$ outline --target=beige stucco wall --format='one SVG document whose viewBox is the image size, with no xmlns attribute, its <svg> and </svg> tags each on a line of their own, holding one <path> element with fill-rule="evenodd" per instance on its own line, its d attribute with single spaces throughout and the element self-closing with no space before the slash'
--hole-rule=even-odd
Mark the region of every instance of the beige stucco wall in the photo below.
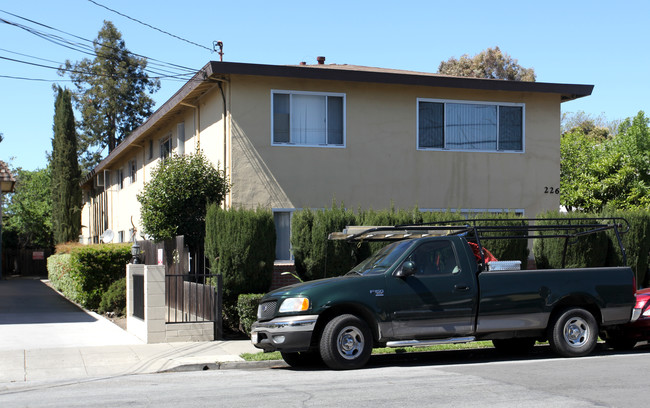
<svg viewBox="0 0 650 408">
<path fill-rule="evenodd" d="M 149 180 L 153 170 L 160 160 L 160 145 L 163 140 L 170 137 L 172 141 L 172 153 L 178 153 L 178 123 L 185 123 L 185 136 L 184 149 L 185 153 L 194 152 L 204 131 L 207 141 L 216 137 L 204 128 L 211 128 L 210 124 L 212 113 L 208 114 L 208 119 L 203 119 L 198 111 L 210 106 L 215 103 L 209 100 L 208 103 L 202 102 L 196 107 L 189 107 L 180 114 L 172 118 L 165 124 L 131 148 L 117 160 L 110 164 L 108 168 L 110 175 L 110 185 L 104 188 L 103 195 L 107 202 L 108 218 L 107 229 L 111 229 L 114 233 L 114 238 L 112 242 L 119 242 L 119 233 L 123 231 L 124 241 L 129 241 L 133 238 L 128 232 L 135 224 L 137 239 L 141 239 L 142 230 L 140 216 L 140 205 L 137 199 L 137 194 L 143 190 L 145 183 Z M 82 239 L 83 243 L 93 242 L 93 235 L 101 235 L 104 231 L 92 231 L 93 219 L 92 201 L 97 201 L 98 197 L 91 195 L 91 202 L 85 202 L 82 214 Z M 137 174 L 135 183 L 130 183 L 128 162 L 135 159 L 137 163 Z M 121 168 L 124 172 L 124 181 L 122 189 L 118 188 L 117 170 Z M 218 153 L 208 148 L 205 154 L 212 158 Z M 153 146 L 153 154 L 149 153 Z M 202 125 L 198 127 L 199 119 Z M 205 143 L 209 148 L 211 143 Z"/>
<path fill-rule="evenodd" d="M 482 91 L 408 86 L 236 76 L 231 79 L 232 95 L 230 110 L 232 114 L 233 204 L 253 207 L 259 205 L 277 208 L 316 208 L 329 206 L 334 198 L 350 208 L 388 208 L 392 203 L 399 208 L 411 208 L 416 205 L 423 209 L 465 208 L 472 209 L 524 209 L 527 216 L 533 216 L 543 210 L 559 208 L 559 194 L 545 194 L 545 187 L 559 187 L 559 147 L 560 95 Z M 417 117 L 417 98 L 452 99 L 456 100 L 525 103 L 525 153 L 505 153 L 418 151 L 416 147 Z M 271 146 L 271 89 L 346 93 L 346 148 Z"/>
<path fill-rule="evenodd" d="M 552 94 L 486 91 L 367 83 L 234 75 L 223 83 L 223 95 L 216 85 L 191 106 L 185 106 L 181 112 L 168 119 L 110 165 L 112 184 L 106 194 L 109 210 L 109 228 L 115 232 L 116 243 L 119 231 L 125 231 L 125 240 L 130 240 L 131 216 L 139 235 L 142 231 L 136 194 L 141 192 L 159 158 L 160 140 L 171 134 L 173 151 L 177 151 L 177 123 L 185 122 L 185 153 L 193 152 L 197 144 L 214 164 L 226 169 L 233 187 L 226 205 L 254 208 L 259 206 L 278 209 L 328 207 L 334 199 L 350 208 L 387 208 L 393 204 L 398 208 L 445 209 L 509 209 L 524 210 L 526 216 L 533 217 L 542 211 L 559 208 L 559 194 L 546 194 L 547 187 L 559 188 L 560 95 Z M 448 151 L 417 151 L 417 98 L 514 103 L 525 103 L 525 153 L 456 152 Z M 346 148 L 271 146 L 271 90 L 282 90 L 342 93 L 346 95 Z M 137 183 L 131 185 L 125 180 L 124 190 L 116 190 L 115 170 L 123 166 L 128 179 L 128 161 L 136 157 L 138 165 Z M 92 241 L 90 204 L 86 204 L 83 213 L 83 242 Z M 153 139 L 154 155 L 149 159 L 149 139 Z M 228 111 L 224 115 L 223 97 Z"/>
</svg>

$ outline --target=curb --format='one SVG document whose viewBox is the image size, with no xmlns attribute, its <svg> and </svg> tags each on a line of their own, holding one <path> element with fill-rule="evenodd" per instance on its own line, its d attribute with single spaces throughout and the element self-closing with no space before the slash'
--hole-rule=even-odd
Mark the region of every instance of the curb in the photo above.
<svg viewBox="0 0 650 408">
<path fill-rule="evenodd" d="M 256 361 L 226 362 L 183 364 L 170 368 L 158 371 L 158 373 L 187 372 L 231 369 L 257 369 L 280 368 L 290 367 L 282 360 L 267 360 L 265 361 Z"/>
</svg>

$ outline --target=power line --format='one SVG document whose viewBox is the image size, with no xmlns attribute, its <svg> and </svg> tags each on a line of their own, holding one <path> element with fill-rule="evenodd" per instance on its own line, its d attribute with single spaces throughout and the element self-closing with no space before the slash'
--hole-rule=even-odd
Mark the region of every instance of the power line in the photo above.
<svg viewBox="0 0 650 408">
<path fill-rule="evenodd" d="M 120 77 L 115 75 L 92 72 L 83 71 L 58 67 L 54 67 L 46 65 L 5 57 L 0 55 L 0 60 L 5 60 L 18 63 L 44 68 L 60 71 L 89 75 L 111 78 L 127 78 L 126 76 Z M 177 74 L 175 75 L 163 75 L 156 77 L 150 77 L 150 79 L 180 79 L 184 76 L 191 75 L 189 74 Z M 22 78 L 16 77 L 15 79 L 28 79 L 26 78 Z"/>
<path fill-rule="evenodd" d="M 214 50 L 209 48 L 191 41 L 170 33 L 134 18 L 115 10 L 108 7 L 93 0 L 87 0 L 96 5 L 112 12 L 143 25 L 180 40 L 212 52 Z"/>
<path fill-rule="evenodd" d="M 57 35 L 48 34 L 23 25 L 0 18 L 0 22 L 20 28 L 28 32 L 45 40 L 66 48 L 89 55 L 102 56 L 95 52 L 94 45 L 94 41 L 78 36 L 50 26 L 4 10 L 0 10 L 2 12 L 26 21 L 69 36 L 82 40 L 93 45 L 87 45 L 70 41 Z M 145 58 L 152 66 L 159 65 L 182 70 L 188 73 L 196 73 L 196 69 L 162 61 L 139 54 L 133 53 L 129 51 L 128 54 L 141 58 Z M 103 44 L 103 46 L 116 50 L 116 48 Z"/>
</svg>

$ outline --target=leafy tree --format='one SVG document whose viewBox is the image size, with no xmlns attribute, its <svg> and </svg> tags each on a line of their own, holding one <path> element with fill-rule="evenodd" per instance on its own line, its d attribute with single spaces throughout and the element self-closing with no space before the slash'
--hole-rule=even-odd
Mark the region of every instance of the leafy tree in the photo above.
<svg viewBox="0 0 650 408">
<path fill-rule="evenodd" d="M 50 158 L 52 203 L 52 223 L 54 242 L 59 243 L 76 240 L 81 230 L 81 196 L 80 179 L 81 175 L 77 159 L 77 138 L 70 91 L 59 87 L 55 104 L 54 127 L 54 136 L 52 140 L 52 153 Z"/>
<path fill-rule="evenodd" d="M 0 144 L 2 142 L 4 137 L 2 133 L 0 133 Z"/>
<path fill-rule="evenodd" d="M 51 180 L 49 168 L 30 171 L 19 168 L 11 171 L 16 177 L 14 193 L 8 194 L 3 202 L 3 240 L 6 247 L 13 246 L 27 248 L 46 248 L 52 246 L 51 202 L 50 184 Z"/>
<path fill-rule="evenodd" d="M 561 135 L 561 204 L 572 210 L 577 209 L 595 212 L 608 208 L 612 210 L 646 208 L 650 205 L 650 137 L 649 120 L 642 111 L 636 117 L 627 119 L 620 125 L 616 136 L 605 139 L 591 137 L 585 134 L 583 129 L 577 127 L 574 131 Z"/>
<path fill-rule="evenodd" d="M 146 183 L 143 190 L 137 197 L 141 205 L 141 215 L 144 232 L 157 241 L 167 240 L 179 235 L 184 235 L 190 248 L 200 248 L 205 232 L 206 205 L 213 203 L 220 204 L 229 190 L 229 185 L 224 173 L 213 166 L 201 151 L 197 150 L 194 154 L 182 155 L 174 155 L 159 162 L 152 172 L 150 181 Z"/>
<path fill-rule="evenodd" d="M 446 61 L 441 62 L 438 69 L 438 74 L 466 77 L 512 80 L 533 82 L 537 79 L 533 68 L 525 68 L 519 65 L 517 60 L 502 52 L 498 46 L 494 48 L 489 48 L 472 57 L 465 54 L 458 59 L 453 57 Z"/>
<path fill-rule="evenodd" d="M 104 21 L 104 25 L 93 43 L 96 57 L 92 60 L 86 58 L 73 64 L 68 59 L 59 71 L 60 75 L 68 74 L 76 87 L 73 97 L 75 106 L 81 114 L 79 150 L 83 153 L 82 164 L 85 171 L 89 171 L 99 163 L 102 151 L 107 148 L 109 153 L 130 133 L 142 123 L 152 112 L 154 100 L 146 94 L 152 94 L 160 88 L 159 80 L 149 78 L 146 72 L 147 60 L 133 55 L 127 49 L 121 34 L 110 21 Z"/>
<path fill-rule="evenodd" d="M 561 119 L 561 134 L 572 132 L 576 130 L 581 130 L 586 136 L 602 140 L 616 135 L 621 121 L 608 121 L 603 114 L 596 116 L 591 115 L 582 111 L 576 112 L 563 112 Z"/>
</svg>

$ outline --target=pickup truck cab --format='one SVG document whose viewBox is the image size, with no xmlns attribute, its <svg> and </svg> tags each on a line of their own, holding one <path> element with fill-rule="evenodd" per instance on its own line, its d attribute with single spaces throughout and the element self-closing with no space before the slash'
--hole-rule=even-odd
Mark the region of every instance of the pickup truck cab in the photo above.
<svg viewBox="0 0 650 408">
<path fill-rule="evenodd" d="M 359 264 L 344 276 L 307 282 L 281 288 L 265 295 L 260 302 L 257 321 L 252 326 L 252 343 L 265 351 L 280 351 L 287 364 L 298 366 L 322 359 L 329 368 L 338 369 L 360 368 L 367 362 L 373 347 L 398 347 L 489 340 L 499 349 L 522 350 L 533 346 L 536 340 L 548 340 L 553 350 L 561 356 L 570 357 L 588 355 L 595 347 L 599 333 L 607 328 L 630 322 L 635 301 L 635 284 L 632 270 L 628 267 L 539 270 L 493 270 L 478 259 L 466 236 L 456 235 L 432 236 L 420 233 L 417 238 L 392 242 Z"/>
</svg>

